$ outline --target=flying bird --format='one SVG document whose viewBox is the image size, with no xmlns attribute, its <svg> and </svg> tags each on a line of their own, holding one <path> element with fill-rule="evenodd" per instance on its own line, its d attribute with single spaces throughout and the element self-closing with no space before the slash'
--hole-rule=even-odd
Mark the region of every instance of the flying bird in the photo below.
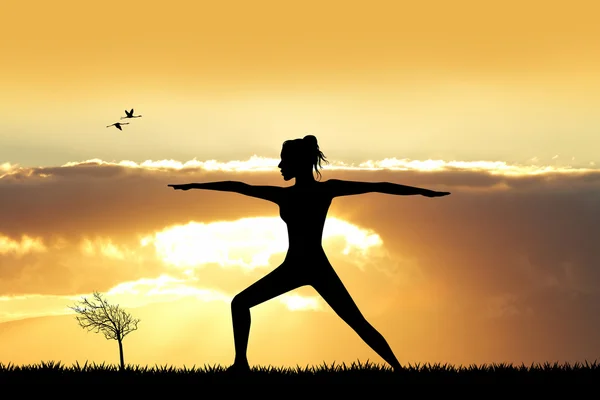
<svg viewBox="0 0 600 400">
<path fill-rule="evenodd" d="M 107 126 L 107 128 L 113 126 L 114 126 L 120 130 L 122 130 L 121 126 L 123 125 L 130 124 L 128 123 L 123 123 L 117 122 L 113 124 Z"/>
<path fill-rule="evenodd" d="M 133 118 L 142 117 L 142 115 L 133 115 L 134 111 L 133 107 L 130 111 L 126 110 L 125 111 L 126 115 L 125 117 L 121 117 L 121 119 Z"/>
</svg>

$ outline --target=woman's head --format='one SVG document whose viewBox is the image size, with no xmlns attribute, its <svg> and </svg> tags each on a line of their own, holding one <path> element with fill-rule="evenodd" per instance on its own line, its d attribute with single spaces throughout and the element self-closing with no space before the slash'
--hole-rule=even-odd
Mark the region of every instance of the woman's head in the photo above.
<svg viewBox="0 0 600 400">
<path fill-rule="evenodd" d="M 322 162 L 328 163 L 323 153 L 320 151 L 316 137 L 312 135 L 308 135 L 301 139 L 288 140 L 283 143 L 281 155 L 281 161 L 278 166 L 281 170 L 282 175 L 286 181 L 309 172 L 312 174 L 312 169 L 316 172 L 320 180 L 321 174 L 319 170 Z"/>
</svg>

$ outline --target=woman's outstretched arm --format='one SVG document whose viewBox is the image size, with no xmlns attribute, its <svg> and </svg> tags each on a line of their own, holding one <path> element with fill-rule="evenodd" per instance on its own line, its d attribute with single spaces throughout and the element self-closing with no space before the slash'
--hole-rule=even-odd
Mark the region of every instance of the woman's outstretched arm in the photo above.
<svg viewBox="0 0 600 400">
<path fill-rule="evenodd" d="M 439 197 L 449 195 L 449 192 L 438 192 L 427 189 L 403 185 L 387 182 L 365 182 L 349 181 L 334 179 L 329 179 L 327 183 L 333 197 L 345 196 L 368 193 L 380 193 L 396 195 L 422 195 L 428 197 Z"/>
<path fill-rule="evenodd" d="M 203 189 L 208 190 L 224 191 L 231 192 L 236 192 L 240 187 L 243 183 L 235 181 L 219 181 L 217 182 L 196 183 L 180 184 L 170 184 L 167 186 L 172 187 L 176 190 Z"/>
<path fill-rule="evenodd" d="M 220 181 L 216 182 L 197 183 L 181 184 L 169 184 L 168 186 L 176 190 L 180 190 L 199 189 L 220 191 L 233 192 L 278 203 L 281 193 L 282 188 L 275 186 L 262 186 L 250 185 L 243 182 L 235 181 Z"/>
</svg>

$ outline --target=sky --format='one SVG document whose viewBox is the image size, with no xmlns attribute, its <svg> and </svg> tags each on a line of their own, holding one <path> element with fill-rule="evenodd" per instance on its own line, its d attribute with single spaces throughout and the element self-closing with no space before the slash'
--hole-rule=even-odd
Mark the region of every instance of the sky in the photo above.
<svg viewBox="0 0 600 400">
<path fill-rule="evenodd" d="M 125 360 L 129 363 L 182 365 L 229 364 L 234 356 L 230 309 L 231 297 L 282 263 L 287 247 L 285 226 L 273 204 L 235 194 L 203 191 L 174 192 L 166 184 L 224 180 L 287 186 L 276 168 L 283 140 L 314 134 L 330 163 L 323 169 L 323 179 L 386 181 L 452 192 L 448 197 L 394 196 L 374 193 L 333 200 L 322 241 L 331 262 L 368 321 L 386 337 L 401 363 L 581 362 L 596 359 L 600 349 L 600 252 L 596 243 L 600 233 L 600 134 L 600 54 L 600 29 L 595 18 L 599 6 L 591 1 L 420 2 L 408 5 L 390 1 L 210 2 L 172 1 L 162 7 L 134 0 L 125 3 L 108 0 L 100 7 L 72 1 L 30 2 L 7 0 L 0 17 L 0 85 L 0 362 L 26 364 L 42 360 L 118 362 L 117 344 L 80 328 L 68 306 L 97 290 L 141 319 L 139 329 L 125 338 Z M 253 308 L 249 355 L 251 364 L 286 366 L 367 360 L 383 363 L 328 307 L 311 288 L 304 287 Z M 139 116 L 119 131 L 113 125 L 132 107 Z"/>
</svg>

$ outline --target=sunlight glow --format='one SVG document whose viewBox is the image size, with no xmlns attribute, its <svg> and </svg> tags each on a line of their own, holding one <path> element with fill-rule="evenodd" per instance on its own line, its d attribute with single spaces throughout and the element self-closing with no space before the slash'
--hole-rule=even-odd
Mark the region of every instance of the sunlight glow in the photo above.
<svg viewBox="0 0 600 400">
<path fill-rule="evenodd" d="M 368 160 L 357 165 L 333 160 L 328 164 L 323 169 L 338 170 L 389 170 L 412 171 L 472 171 L 487 172 L 493 175 L 505 175 L 510 176 L 533 175 L 552 173 L 584 173 L 598 170 L 590 168 L 573 167 L 569 165 L 557 165 L 553 159 L 554 165 L 542 165 L 534 158 L 530 160 L 533 164 L 511 164 L 501 161 L 458 161 L 454 160 L 450 161 L 428 159 L 424 160 L 418 160 L 390 158 L 379 160 Z M 158 170 L 169 170 L 200 169 L 210 171 L 276 171 L 279 159 L 254 155 L 245 161 L 238 160 L 223 162 L 214 160 L 200 161 L 195 159 L 185 162 L 170 160 L 147 160 L 141 163 L 127 160 L 116 162 L 108 162 L 98 159 L 94 159 L 78 162 L 68 162 L 61 167 L 72 167 L 82 165 L 109 165 Z M 16 167 L 8 165 L 14 171 Z M 590 163 L 591 168 L 594 164 Z"/>
<path fill-rule="evenodd" d="M 318 311 L 323 310 L 318 297 L 306 297 L 299 295 L 293 294 L 281 296 L 280 301 L 285 304 L 288 308 L 293 311 L 300 310 L 313 310 Z"/>
<path fill-rule="evenodd" d="M 175 301 L 184 298 L 192 298 L 204 302 L 212 302 L 216 301 L 230 303 L 233 297 L 220 291 L 208 288 L 200 288 L 193 286 L 196 280 L 186 280 L 178 279 L 164 274 L 156 278 L 143 278 L 135 281 L 125 282 L 121 283 L 109 290 L 106 294 L 117 303 L 122 304 L 128 307 L 137 307 L 151 303 Z M 323 310 L 318 297 L 308 297 L 295 294 L 285 294 L 278 298 L 279 302 L 286 306 L 289 310 L 294 311 L 312 310 L 316 311 Z"/>
<path fill-rule="evenodd" d="M 144 237 L 139 241 L 142 246 L 154 245 L 158 256 L 167 264 L 186 269 L 204 264 L 215 263 L 223 267 L 237 266 L 250 269 L 267 266 L 271 257 L 276 254 L 286 252 L 288 244 L 287 234 L 285 225 L 278 217 L 254 217 L 231 221 L 224 221 L 209 223 L 191 222 L 187 224 L 169 227 L 151 236 Z M 378 234 L 335 218 L 328 218 L 324 227 L 323 238 L 324 246 L 327 241 L 334 239 L 343 239 L 345 243 L 343 254 L 347 255 L 354 249 L 364 255 L 372 247 L 384 244 Z"/>
<path fill-rule="evenodd" d="M 366 230 L 342 220 L 334 218 L 328 218 L 324 227 L 323 236 L 324 241 L 333 238 L 340 237 L 345 240 L 346 245 L 342 251 L 342 254 L 349 255 L 352 250 L 357 250 L 363 255 L 367 255 L 366 254 L 370 248 L 382 246 L 383 242 L 379 235 L 369 230 Z"/>
<path fill-rule="evenodd" d="M 515 176 L 524 176 L 550 174 L 580 174 L 598 171 L 594 162 L 589 162 L 589 168 L 558 165 L 555 158 L 552 165 L 542 165 L 534 156 L 528 164 L 509 164 L 503 161 L 449 161 L 428 159 L 422 160 L 387 158 L 380 160 L 368 160 L 357 165 L 329 159 L 329 164 L 324 165 L 324 169 L 331 170 L 361 171 L 366 170 L 419 171 L 423 172 L 462 171 L 485 172 L 492 175 Z M 140 163 L 128 160 L 116 162 L 109 162 L 98 159 L 92 159 L 81 161 L 67 162 L 60 168 L 69 168 L 81 166 L 117 166 L 129 168 L 159 171 L 176 170 L 192 170 L 240 172 L 276 171 L 279 159 L 253 155 L 247 160 L 236 160 L 224 162 L 215 160 L 199 161 L 195 159 L 184 162 L 173 160 L 147 160 Z M 52 173 L 46 167 L 22 167 L 16 164 L 4 163 L 0 165 L 0 180 L 11 176 L 47 178 L 52 177 Z"/>
<path fill-rule="evenodd" d="M 135 308 L 157 303 L 164 303 L 171 302 L 186 298 L 192 298 L 204 303 L 219 302 L 230 304 L 232 296 L 216 289 L 196 287 L 197 281 L 193 279 L 178 279 L 164 274 L 155 278 L 143 278 L 133 281 L 123 282 L 103 293 L 110 304 L 117 304 L 126 309 Z M 67 307 L 84 298 L 92 297 L 91 292 L 74 295 L 51 295 L 31 294 L 11 296 L 0 296 L 1 307 L 0 312 L 0 323 L 19 319 L 46 316 L 54 316 L 71 314 L 74 312 Z M 279 296 L 276 300 L 291 311 L 325 311 L 328 309 L 322 306 L 322 301 L 317 297 L 307 297 L 292 293 Z"/>
<path fill-rule="evenodd" d="M 17 172 L 19 172 L 20 169 L 17 164 L 13 164 L 6 162 L 1 164 L 0 165 L 0 179 L 5 178 L 3 177 L 8 176 Z"/>
<path fill-rule="evenodd" d="M 156 160 L 158 161 L 147 160 L 141 163 L 137 163 L 133 161 L 125 160 L 118 162 L 106 162 L 100 159 L 92 159 L 81 162 L 68 162 L 61 167 L 69 167 L 81 165 L 117 165 L 132 168 L 140 168 L 157 170 L 166 169 L 174 170 L 189 169 L 202 169 L 210 171 L 266 171 L 275 169 L 280 161 L 276 159 L 263 157 L 254 155 L 245 161 L 236 160 L 225 162 L 220 162 L 215 160 L 199 161 L 195 159 L 187 161 L 183 163 L 175 160 Z"/>
<path fill-rule="evenodd" d="M 524 175 L 537 175 L 547 173 L 580 173 L 594 171 L 590 169 L 580 168 L 575 168 L 570 166 L 532 165 L 508 164 L 502 161 L 449 161 L 428 159 L 423 161 L 406 159 L 387 158 L 383 160 L 375 161 L 370 160 L 359 164 L 358 169 L 378 170 L 383 169 L 409 171 L 469 171 L 488 172 L 493 175 L 519 176 Z"/>
<path fill-rule="evenodd" d="M 6 236 L 0 235 L 0 254 L 4 254 L 13 253 L 19 256 L 32 252 L 43 252 L 48 251 L 46 247 L 43 243 L 41 238 L 33 238 L 26 235 L 23 235 L 20 241 L 14 240 Z"/>
<path fill-rule="evenodd" d="M 218 290 L 207 288 L 199 288 L 194 286 L 197 280 L 193 279 L 186 280 L 178 279 L 164 274 L 156 278 L 144 278 L 134 281 L 125 282 L 121 283 L 109 290 L 106 294 L 117 303 L 125 305 L 128 307 L 135 307 L 157 302 L 168 302 L 191 297 L 203 302 L 211 302 L 218 301 L 228 303 L 232 301 L 232 296 L 226 294 Z M 314 310 L 321 310 L 323 309 L 317 297 L 307 297 L 296 294 L 284 294 L 278 298 L 279 302 L 283 304 L 291 311 Z"/>
<path fill-rule="evenodd" d="M 89 256 L 93 256 L 99 254 L 109 258 L 121 260 L 125 259 L 125 251 L 120 249 L 117 245 L 113 244 L 111 238 L 95 238 L 93 241 L 87 238 L 83 238 L 81 245 L 81 249 L 84 254 Z"/>
<path fill-rule="evenodd" d="M 164 274 L 156 278 L 142 278 L 135 281 L 123 282 L 117 285 L 108 291 L 107 295 L 124 304 L 130 307 L 135 307 L 147 304 L 151 302 L 165 302 L 177 300 L 186 297 L 193 297 L 204 302 L 217 301 L 230 302 L 232 298 L 221 292 L 213 289 L 199 288 L 186 284 L 186 280 L 178 279 Z"/>
</svg>

